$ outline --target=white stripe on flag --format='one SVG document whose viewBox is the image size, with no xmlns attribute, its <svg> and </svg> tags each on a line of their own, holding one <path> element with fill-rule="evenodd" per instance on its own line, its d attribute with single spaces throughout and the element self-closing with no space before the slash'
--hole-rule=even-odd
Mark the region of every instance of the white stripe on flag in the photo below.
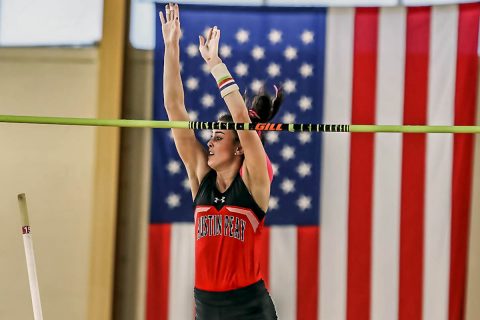
<svg viewBox="0 0 480 320">
<path fill-rule="evenodd" d="M 171 229 L 170 261 L 169 292 L 169 300 L 168 317 L 171 320 L 186 319 L 193 319 L 194 315 L 194 300 L 193 296 L 194 278 L 194 225 L 191 223 L 173 223 Z"/>
<path fill-rule="evenodd" d="M 278 318 L 286 320 L 296 320 L 297 272 L 297 230 L 296 226 L 290 226 L 286 227 L 280 226 L 270 227 L 270 253 L 269 282 L 271 294 L 275 304 Z"/>
<path fill-rule="evenodd" d="M 390 319 L 394 320 L 398 318 L 398 298 L 400 215 L 402 140 L 402 134 L 394 134 L 380 133 L 375 138 L 374 185 L 372 243 L 372 279 L 371 320 L 377 320 Z M 377 75 L 376 124 L 403 124 L 403 103 L 404 83 L 406 8 L 400 7 L 394 8 L 384 8 L 380 9 L 379 26 Z"/>
<path fill-rule="evenodd" d="M 453 156 L 453 135 L 439 135 L 427 134 L 425 215 L 424 262 L 423 319 L 431 319 L 446 320 L 448 316 L 449 273 L 451 209 L 451 183 Z M 428 107 L 427 120 L 429 125 L 454 125 L 454 101 L 457 35 L 458 13 L 455 6 L 437 6 L 432 8 L 428 97 Z"/>
<path fill-rule="evenodd" d="M 321 190 L 320 201 L 321 206 L 320 273 L 319 314 L 321 319 L 345 319 L 346 313 L 346 284 L 348 200 L 350 156 L 350 136 L 346 134 L 324 134 L 323 139 Z M 354 8 L 329 8 L 327 18 L 325 89 L 324 123 L 349 123 L 351 118 L 353 44 Z"/>
</svg>

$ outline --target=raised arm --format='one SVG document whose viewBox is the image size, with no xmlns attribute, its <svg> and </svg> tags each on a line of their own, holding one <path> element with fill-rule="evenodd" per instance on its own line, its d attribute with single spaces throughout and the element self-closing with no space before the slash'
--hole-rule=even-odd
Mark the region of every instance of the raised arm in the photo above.
<svg viewBox="0 0 480 320">
<path fill-rule="evenodd" d="M 207 40 L 201 36 L 199 38 L 200 46 L 199 48 L 202 56 L 211 70 L 212 74 L 216 80 L 222 95 L 232 117 L 235 122 L 247 123 L 251 122 L 247 108 L 238 88 L 226 67 L 222 62 L 218 55 L 218 49 L 220 37 L 220 31 L 216 26 L 208 32 Z M 258 135 L 255 131 L 238 131 L 238 134 L 245 158 L 243 163 L 244 173 L 243 178 L 250 192 L 260 207 L 266 211 L 268 207 L 270 192 L 270 180 L 268 174 L 264 147 Z"/>
<path fill-rule="evenodd" d="M 189 121 L 189 117 L 184 102 L 184 94 L 180 72 L 180 66 L 179 57 L 180 53 L 179 46 L 179 41 L 181 33 L 179 11 L 178 5 L 167 4 L 165 8 L 165 17 L 161 11 L 159 14 L 162 26 L 162 32 L 165 46 L 164 61 L 163 87 L 164 93 L 164 104 L 169 120 L 178 121 Z M 203 146 L 195 137 L 193 130 L 177 129 L 172 129 L 173 136 L 176 148 L 187 170 L 191 187 L 193 199 L 198 191 L 199 184 L 209 169 L 207 162 L 207 153 Z"/>
</svg>

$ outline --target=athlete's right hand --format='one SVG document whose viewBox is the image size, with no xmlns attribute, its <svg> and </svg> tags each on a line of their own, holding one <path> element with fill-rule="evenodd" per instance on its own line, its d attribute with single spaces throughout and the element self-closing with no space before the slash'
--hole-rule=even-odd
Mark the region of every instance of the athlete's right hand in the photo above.
<svg viewBox="0 0 480 320">
<path fill-rule="evenodd" d="M 222 63 L 218 53 L 219 49 L 220 33 L 220 28 L 219 30 L 216 25 L 215 27 L 209 29 L 208 34 L 206 38 L 200 35 L 199 38 L 199 50 L 203 59 L 206 63 L 210 70 L 216 65 Z"/>
<path fill-rule="evenodd" d="M 161 10 L 159 14 L 162 26 L 162 32 L 165 45 L 179 45 L 179 40 L 181 36 L 181 32 L 179 14 L 179 9 L 178 4 L 170 4 L 165 5 L 165 18 Z"/>
</svg>

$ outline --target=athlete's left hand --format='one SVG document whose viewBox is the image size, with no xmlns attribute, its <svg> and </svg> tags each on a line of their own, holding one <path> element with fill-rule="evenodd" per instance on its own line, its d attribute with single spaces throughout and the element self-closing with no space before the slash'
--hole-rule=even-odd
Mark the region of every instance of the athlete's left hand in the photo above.
<svg viewBox="0 0 480 320">
<path fill-rule="evenodd" d="M 159 16 L 161 21 L 162 29 L 162 33 L 166 49 L 171 45 L 178 46 L 181 35 L 180 21 L 179 14 L 179 9 L 178 4 L 172 4 L 170 3 L 165 6 L 165 17 L 162 11 L 159 12 Z"/>
<path fill-rule="evenodd" d="M 206 39 L 200 35 L 199 38 L 199 50 L 203 59 L 204 59 L 210 69 L 214 66 L 218 64 L 223 63 L 218 54 L 218 50 L 220 37 L 220 29 L 216 27 L 210 28 Z"/>
</svg>

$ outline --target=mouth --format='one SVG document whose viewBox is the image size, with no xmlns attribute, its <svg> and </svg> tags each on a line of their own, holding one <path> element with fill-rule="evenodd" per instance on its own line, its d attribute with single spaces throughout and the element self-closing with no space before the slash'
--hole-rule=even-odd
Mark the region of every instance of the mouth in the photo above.
<svg viewBox="0 0 480 320">
<path fill-rule="evenodd" d="M 208 155 L 209 157 L 214 155 L 214 153 L 213 152 L 209 150 Z"/>
</svg>

